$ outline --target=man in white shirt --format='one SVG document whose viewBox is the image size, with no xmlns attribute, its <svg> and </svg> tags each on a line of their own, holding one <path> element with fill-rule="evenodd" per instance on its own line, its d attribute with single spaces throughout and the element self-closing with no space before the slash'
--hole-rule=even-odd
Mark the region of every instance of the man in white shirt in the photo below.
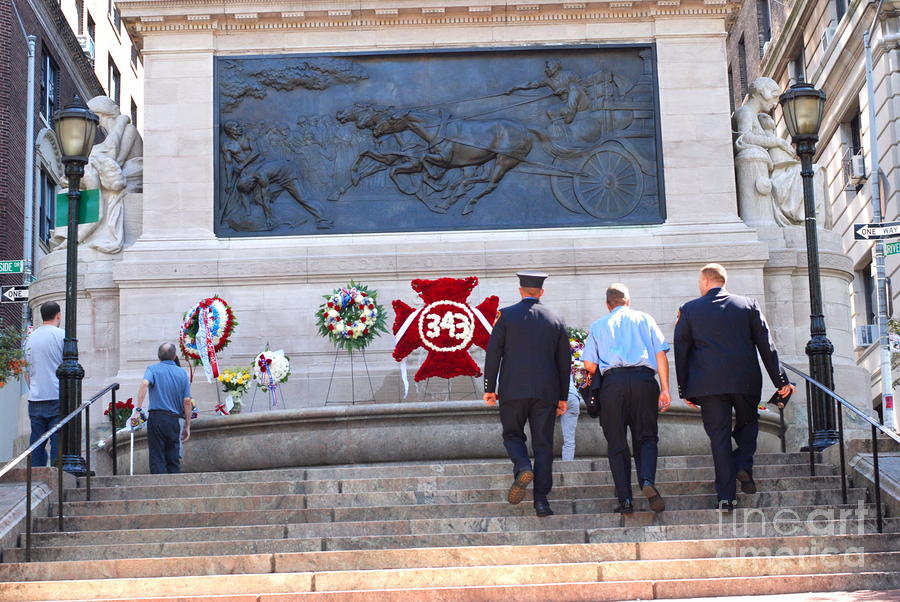
<svg viewBox="0 0 900 602">
<path fill-rule="evenodd" d="M 62 361 L 63 345 L 65 334 L 59 327 L 61 320 L 60 306 L 55 302 L 46 302 L 40 308 L 42 325 L 33 331 L 26 341 L 25 351 L 28 368 L 25 374 L 26 382 L 29 387 L 28 401 L 29 415 L 31 426 L 30 445 L 42 436 L 59 421 L 59 382 L 56 372 Z M 46 444 L 34 450 L 32 458 L 34 466 L 47 466 Z M 51 461 L 55 463 L 57 457 L 59 436 L 58 432 L 51 437 Z"/>
</svg>

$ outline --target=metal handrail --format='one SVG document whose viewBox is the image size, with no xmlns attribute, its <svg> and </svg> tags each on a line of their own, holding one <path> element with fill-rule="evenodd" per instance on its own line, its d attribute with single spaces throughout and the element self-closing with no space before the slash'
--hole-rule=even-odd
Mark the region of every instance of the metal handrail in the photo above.
<svg viewBox="0 0 900 602">
<path fill-rule="evenodd" d="M 32 523 L 32 455 L 35 450 L 43 445 L 74 418 L 82 413 L 85 413 L 86 494 L 86 498 L 90 502 L 91 496 L 90 480 L 91 476 L 90 459 L 90 407 L 97 401 L 111 391 L 111 402 L 113 410 L 109 413 L 113 426 L 113 433 L 115 437 L 114 411 L 116 402 L 116 392 L 120 387 L 119 383 L 113 383 L 103 389 L 62 419 L 18 456 L 6 464 L 0 471 L 0 478 L 12 470 L 24 459 L 26 460 L 26 532 L 25 561 L 30 563 L 31 557 Z M 58 477 L 58 500 L 57 504 L 58 514 L 58 529 L 60 533 L 64 530 L 63 503 L 64 498 L 63 489 L 62 450 L 60 444 L 57 451 L 56 465 Z M 117 461 L 115 447 L 113 453 L 113 471 L 115 475 Z"/>
<path fill-rule="evenodd" d="M 838 424 L 842 501 L 847 505 L 847 487 L 846 464 L 843 419 L 841 409 L 846 409 L 870 425 L 873 461 L 874 492 L 876 511 L 876 524 L 878 533 L 883 533 L 883 511 L 881 503 L 881 492 L 878 444 L 877 436 L 880 432 L 900 445 L 900 436 L 876 421 L 854 405 L 815 379 L 790 364 L 782 362 L 782 366 L 805 380 L 807 392 L 807 418 L 809 426 L 809 433 L 808 448 L 810 456 L 810 475 L 815 476 L 815 450 L 812 443 L 813 437 L 810 416 L 811 403 L 810 386 L 816 387 L 833 399 L 836 405 Z"/>
</svg>

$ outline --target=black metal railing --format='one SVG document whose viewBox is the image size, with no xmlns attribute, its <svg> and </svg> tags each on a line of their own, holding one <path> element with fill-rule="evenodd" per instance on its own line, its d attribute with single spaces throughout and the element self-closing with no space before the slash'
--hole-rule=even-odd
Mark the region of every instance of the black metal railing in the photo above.
<svg viewBox="0 0 900 602">
<path fill-rule="evenodd" d="M 808 425 L 808 447 L 810 463 L 810 475 L 815 477 L 815 456 L 816 450 L 813 445 L 813 434 L 810 420 L 811 412 L 811 388 L 816 387 L 834 400 L 838 423 L 839 446 L 842 502 L 847 505 L 847 483 L 845 443 L 844 439 L 843 410 L 847 410 L 870 425 L 873 460 L 874 500 L 876 508 L 876 524 L 878 533 L 882 533 L 884 517 L 881 502 L 881 492 L 878 441 L 879 432 L 900 445 L 900 436 L 882 425 L 863 411 L 802 371 L 786 363 L 782 363 L 783 367 L 804 379 L 806 386 L 807 419 Z"/>
<path fill-rule="evenodd" d="M 113 383 L 102 390 L 62 419 L 23 452 L 0 469 L 0 478 L 15 468 L 22 460 L 26 460 L 26 521 L 25 562 L 31 561 L 32 522 L 32 455 L 35 450 L 41 447 L 67 424 L 74 419 L 84 414 L 84 422 L 86 469 L 86 500 L 91 501 L 91 474 L 90 451 L 91 446 L 90 407 L 108 393 L 111 393 L 111 405 L 110 418 L 114 421 L 116 398 L 116 392 L 121 386 L 117 383 Z M 58 446 L 56 462 L 58 481 L 57 503 L 58 515 L 58 531 L 63 533 L 64 529 L 63 503 L 64 499 L 63 487 L 62 452 L 61 441 Z M 115 440 L 115 426 L 113 422 L 113 441 L 112 458 L 114 475 L 117 462 Z"/>
</svg>

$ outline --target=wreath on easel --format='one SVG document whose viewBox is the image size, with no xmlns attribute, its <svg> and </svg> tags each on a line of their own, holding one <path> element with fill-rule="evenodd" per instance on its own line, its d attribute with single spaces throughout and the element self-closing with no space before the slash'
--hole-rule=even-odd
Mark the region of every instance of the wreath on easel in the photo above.
<svg viewBox="0 0 900 602">
<path fill-rule="evenodd" d="M 331 294 L 322 296 L 327 301 L 319 306 L 316 315 L 319 334 L 330 341 L 334 346 L 351 352 L 366 349 L 379 333 L 386 332 L 384 308 L 377 301 L 377 291 L 372 291 L 365 286 L 351 281 L 347 286 L 335 289 Z"/>
</svg>

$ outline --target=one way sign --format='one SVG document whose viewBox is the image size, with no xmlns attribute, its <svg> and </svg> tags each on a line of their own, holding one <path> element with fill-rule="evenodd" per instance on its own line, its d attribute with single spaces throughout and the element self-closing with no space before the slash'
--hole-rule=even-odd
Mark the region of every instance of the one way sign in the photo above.
<svg viewBox="0 0 900 602">
<path fill-rule="evenodd" d="M 26 302 L 28 299 L 28 287 L 24 285 L 16 285 L 12 286 L 6 286 L 0 287 L 0 302 L 5 303 L 11 303 Z"/>
<path fill-rule="evenodd" d="M 859 240 L 884 239 L 900 237 L 900 222 L 885 222 L 880 224 L 854 224 L 854 239 Z"/>
</svg>

